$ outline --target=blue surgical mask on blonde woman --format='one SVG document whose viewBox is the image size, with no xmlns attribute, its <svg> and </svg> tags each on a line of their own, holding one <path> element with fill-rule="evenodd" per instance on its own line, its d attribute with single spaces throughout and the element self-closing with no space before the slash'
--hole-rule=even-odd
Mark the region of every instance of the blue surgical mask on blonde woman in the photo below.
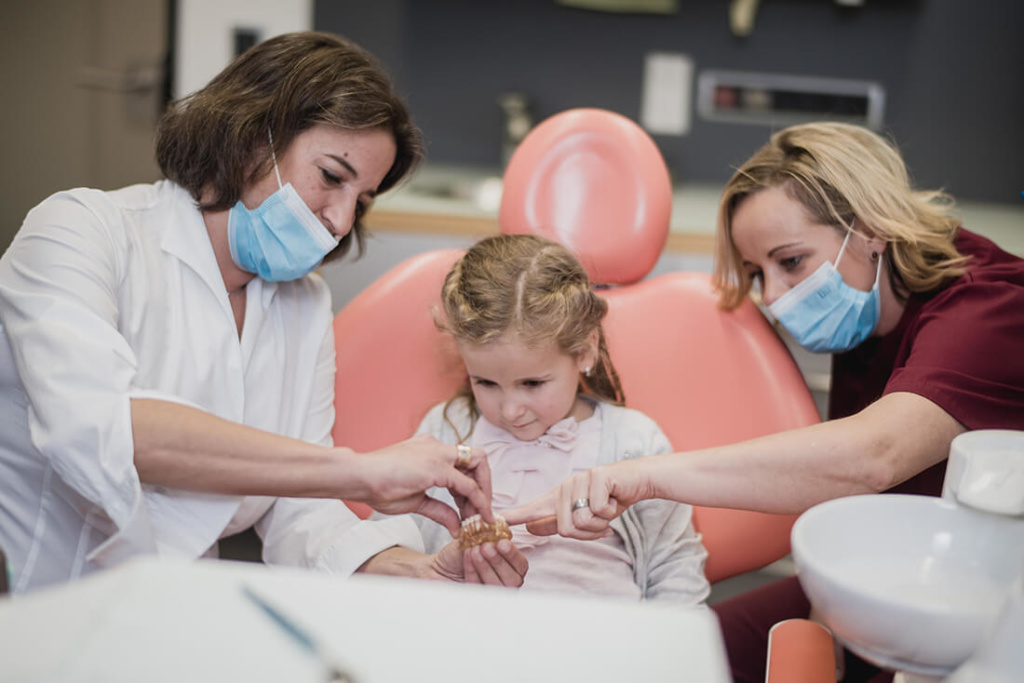
<svg viewBox="0 0 1024 683">
<path fill-rule="evenodd" d="M 881 272 L 881 260 L 876 252 L 871 255 L 877 265 L 875 282 L 870 291 L 864 292 L 845 283 L 837 269 L 853 232 L 851 227 L 844 240 L 834 264 L 826 260 L 812 274 L 771 304 L 769 310 L 801 346 L 815 353 L 841 353 L 853 349 L 869 337 L 877 326 L 881 308 L 879 284 Z"/>
<path fill-rule="evenodd" d="M 763 190 L 746 197 L 736 209 L 732 222 L 732 236 L 748 275 L 760 286 L 763 302 L 803 347 L 816 352 L 841 352 L 854 347 L 892 321 L 883 321 L 882 289 L 886 284 L 881 263 L 885 245 L 882 240 L 847 230 L 841 232 L 832 227 L 813 222 L 801 204 L 789 196 L 783 186 Z M 808 292 L 816 300 L 807 301 Z"/>
</svg>

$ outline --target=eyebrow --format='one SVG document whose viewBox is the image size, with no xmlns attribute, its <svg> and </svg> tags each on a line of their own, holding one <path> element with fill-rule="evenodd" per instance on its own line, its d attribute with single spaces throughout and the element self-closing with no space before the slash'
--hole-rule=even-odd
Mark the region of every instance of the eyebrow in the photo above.
<svg viewBox="0 0 1024 683">
<path fill-rule="evenodd" d="M 354 178 L 358 178 L 359 174 L 355 167 L 344 158 L 334 154 L 327 153 L 326 156 L 334 160 L 349 171 Z M 376 190 L 365 193 L 373 197 L 377 196 Z"/>
<path fill-rule="evenodd" d="M 514 382 L 518 383 L 536 381 L 549 381 L 551 377 L 550 373 L 538 375 L 515 378 Z M 485 381 L 496 382 L 491 378 L 473 374 L 468 375 L 471 380 L 478 381 Z"/>
<path fill-rule="evenodd" d="M 334 160 L 341 165 L 347 169 L 353 176 L 358 178 L 359 174 L 357 170 L 344 158 L 334 154 L 328 153 L 327 152 L 326 156 Z"/>
<path fill-rule="evenodd" d="M 777 246 L 768 252 L 768 258 L 772 257 L 777 251 L 790 247 L 801 245 L 798 241 L 793 243 L 790 243 Z"/>
</svg>

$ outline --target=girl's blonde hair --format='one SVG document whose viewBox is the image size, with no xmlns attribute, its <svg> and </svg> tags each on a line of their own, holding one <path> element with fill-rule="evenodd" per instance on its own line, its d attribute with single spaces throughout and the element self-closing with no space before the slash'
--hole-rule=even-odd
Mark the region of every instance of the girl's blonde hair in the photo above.
<svg viewBox="0 0 1024 683">
<path fill-rule="evenodd" d="M 790 127 L 772 135 L 769 142 L 736 171 L 724 189 L 719 207 L 713 280 L 720 293 L 720 304 L 727 309 L 738 307 L 753 286 L 731 237 L 732 219 L 739 205 L 749 196 L 764 189 L 781 186 L 791 198 L 801 203 L 813 221 L 845 232 L 854 221 L 870 236 L 881 238 L 888 244 L 884 256 L 893 290 L 901 298 L 913 293 L 931 291 L 964 273 L 968 258 L 960 254 L 952 243 L 960 222 L 952 216 L 953 198 L 941 191 L 914 191 L 904 163 L 896 148 L 878 135 L 862 127 L 840 123 L 810 123 Z"/>
<path fill-rule="evenodd" d="M 528 346 L 541 346 L 554 341 L 562 353 L 576 358 L 587 350 L 589 337 L 596 331 L 598 335 L 598 358 L 588 377 L 581 374 L 578 392 L 619 404 L 625 403 L 620 381 L 608 353 L 601 322 L 607 312 L 607 303 L 595 293 L 583 267 L 570 251 L 556 242 L 534 235 L 500 235 L 483 239 L 468 250 L 447 275 L 442 290 L 442 303 L 446 319 L 437 321 L 438 327 L 460 341 L 483 345 L 501 339 L 513 339 Z M 468 383 L 449 404 L 462 397 L 467 401 L 474 421 L 478 414 Z"/>
</svg>

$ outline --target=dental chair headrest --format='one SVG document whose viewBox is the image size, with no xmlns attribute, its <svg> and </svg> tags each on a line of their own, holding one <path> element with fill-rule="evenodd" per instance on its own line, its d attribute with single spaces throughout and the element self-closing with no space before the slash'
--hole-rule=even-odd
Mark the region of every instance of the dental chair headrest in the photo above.
<svg viewBox="0 0 1024 683">
<path fill-rule="evenodd" d="M 668 170 L 655 143 L 642 128 L 624 116 L 605 110 L 588 108 L 567 110 L 543 121 L 526 136 L 514 153 L 505 172 L 499 216 L 501 231 L 507 234 L 537 234 L 559 242 L 571 249 L 580 259 L 594 284 L 624 285 L 641 280 L 652 270 L 664 247 L 669 232 L 672 203 L 672 188 Z"/>
</svg>

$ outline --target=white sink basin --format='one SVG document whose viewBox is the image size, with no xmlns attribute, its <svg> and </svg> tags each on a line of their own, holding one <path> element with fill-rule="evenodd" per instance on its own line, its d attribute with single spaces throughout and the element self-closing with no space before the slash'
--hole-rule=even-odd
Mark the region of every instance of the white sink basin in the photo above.
<svg viewBox="0 0 1024 683">
<path fill-rule="evenodd" d="M 886 494 L 847 497 L 823 503 L 802 514 L 792 530 L 792 550 L 802 587 L 835 636 L 854 652 L 884 668 L 937 676 L 949 674 L 977 648 L 1003 605 L 1012 583 L 1024 570 L 1024 519 L 993 515 L 962 507 L 949 500 L 920 496 Z"/>
</svg>

